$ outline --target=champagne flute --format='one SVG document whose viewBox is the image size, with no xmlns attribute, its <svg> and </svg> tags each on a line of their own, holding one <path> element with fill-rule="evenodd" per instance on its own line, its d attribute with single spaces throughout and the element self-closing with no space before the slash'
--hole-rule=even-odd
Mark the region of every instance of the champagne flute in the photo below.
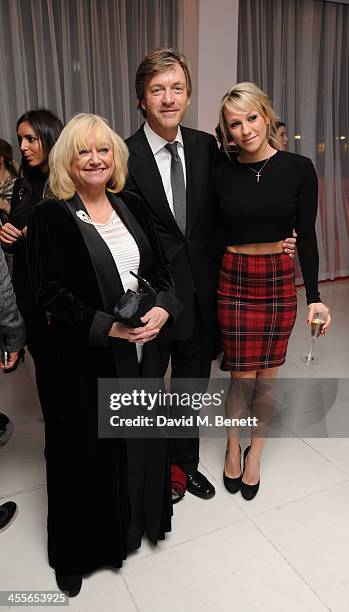
<svg viewBox="0 0 349 612">
<path fill-rule="evenodd" d="M 323 326 L 325 322 L 324 316 L 321 312 L 316 312 L 313 317 L 311 324 L 311 344 L 308 353 L 302 354 L 300 359 L 308 365 L 318 363 L 318 358 L 313 356 L 313 353 L 316 339 L 321 335 L 321 331 Z"/>
</svg>

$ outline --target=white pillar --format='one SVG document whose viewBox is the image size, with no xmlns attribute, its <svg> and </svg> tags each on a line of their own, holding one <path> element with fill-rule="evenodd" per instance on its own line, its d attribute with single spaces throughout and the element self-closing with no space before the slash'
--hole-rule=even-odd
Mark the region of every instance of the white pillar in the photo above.
<svg viewBox="0 0 349 612">
<path fill-rule="evenodd" d="M 218 121 L 218 112 L 220 100 L 229 87 L 236 82 L 237 74 L 238 23 L 239 0 L 199 0 L 199 43 L 198 66 L 197 101 L 198 106 L 197 123 L 198 129 L 213 133 Z"/>
<path fill-rule="evenodd" d="M 181 30 L 179 33 L 179 42 L 178 47 L 186 56 L 190 64 L 192 78 L 193 90 L 191 98 L 191 103 L 185 116 L 184 124 L 188 127 L 197 128 L 198 120 L 198 102 L 197 98 L 198 78 L 198 70 L 199 30 L 199 0 L 181 0 L 180 8 Z"/>
<path fill-rule="evenodd" d="M 190 105 L 185 118 L 184 124 L 190 127 L 196 128 L 213 133 L 218 121 L 218 111 L 220 99 L 232 84 L 236 82 L 237 74 L 238 24 L 239 0 L 181 0 L 180 10 L 182 27 L 180 31 L 179 46 L 190 62 L 193 82 L 193 91 Z"/>
</svg>

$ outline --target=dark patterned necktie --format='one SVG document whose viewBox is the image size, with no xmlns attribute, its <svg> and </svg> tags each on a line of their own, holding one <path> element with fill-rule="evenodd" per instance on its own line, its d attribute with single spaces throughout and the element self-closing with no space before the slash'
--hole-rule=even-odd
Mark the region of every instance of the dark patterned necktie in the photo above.
<svg viewBox="0 0 349 612">
<path fill-rule="evenodd" d="M 177 142 L 169 143 L 164 147 L 171 153 L 171 183 L 175 217 L 178 225 L 183 234 L 185 234 L 186 226 L 186 193 L 183 168 L 182 163 L 177 150 Z"/>
</svg>

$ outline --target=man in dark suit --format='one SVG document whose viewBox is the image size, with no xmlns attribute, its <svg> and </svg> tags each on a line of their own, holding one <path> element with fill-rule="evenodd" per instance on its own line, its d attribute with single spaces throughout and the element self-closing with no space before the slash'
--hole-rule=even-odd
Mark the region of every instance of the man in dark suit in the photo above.
<svg viewBox="0 0 349 612">
<path fill-rule="evenodd" d="M 166 255 L 170 263 L 177 296 L 184 306 L 184 310 L 171 336 L 163 339 L 162 346 L 163 368 L 165 373 L 171 356 L 172 380 L 188 378 L 195 379 L 209 379 L 215 332 L 215 294 L 217 279 L 217 266 L 212 256 L 212 230 L 214 223 L 210 178 L 217 154 L 217 145 L 214 137 L 206 133 L 179 126 L 189 104 L 192 87 L 188 63 L 185 57 L 174 49 L 159 49 L 144 58 L 137 71 L 136 88 L 139 106 L 147 122 L 126 141 L 130 151 L 128 188 L 142 195 L 152 215 Z M 199 439 L 171 439 L 171 463 L 179 465 L 187 476 L 187 490 L 206 500 L 214 495 L 215 489 L 205 476 L 197 470 L 199 458 Z M 173 153 L 166 148 L 167 143 L 174 143 L 177 150 Z M 179 179 L 172 166 L 176 162 L 179 167 Z"/>
</svg>

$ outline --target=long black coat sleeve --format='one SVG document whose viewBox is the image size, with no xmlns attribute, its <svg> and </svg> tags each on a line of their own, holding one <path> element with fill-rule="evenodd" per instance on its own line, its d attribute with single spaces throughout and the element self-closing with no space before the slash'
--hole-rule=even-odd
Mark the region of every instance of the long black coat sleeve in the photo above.
<svg viewBox="0 0 349 612">
<path fill-rule="evenodd" d="M 59 216 L 55 216 L 54 212 L 48 214 L 47 201 L 36 206 L 31 213 L 28 228 L 28 258 L 31 280 L 36 301 L 41 307 L 56 318 L 77 331 L 85 338 L 87 344 L 98 346 L 106 346 L 109 332 L 113 322 L 112 315 L 92 307 L 80 298 L 67 286 L 65 269 L 63 263 L 65 259 L 64 255 L 65 239 Z M 52 200 L 52 207 L 57 204 Z"/>
</svg>

